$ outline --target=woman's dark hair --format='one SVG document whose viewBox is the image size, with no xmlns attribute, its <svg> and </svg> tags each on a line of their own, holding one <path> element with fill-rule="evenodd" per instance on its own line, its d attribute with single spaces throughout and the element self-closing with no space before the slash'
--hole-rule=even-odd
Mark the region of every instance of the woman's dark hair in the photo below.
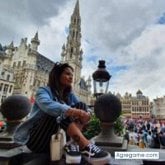
<svg viewBox="0 0 165 165">
<path fill-rule="evenodd" d="M 69 67 L 70 68 L 73 70 L 73 68 L 67 63 L 62 63 L 56 62 L 54 65 L 54 66 L 50 72 L 49 75 L 48 85 L 50 88 L 52 92 L 59 100 L 59 101 L 63 101 L 67 102 L 67 98 L 68 94 L 71 90 L 71 87 L 67 87 L 63 92 L 63 94 L 61 90 L 60 77 L 64 70 Z"/>
</svg>

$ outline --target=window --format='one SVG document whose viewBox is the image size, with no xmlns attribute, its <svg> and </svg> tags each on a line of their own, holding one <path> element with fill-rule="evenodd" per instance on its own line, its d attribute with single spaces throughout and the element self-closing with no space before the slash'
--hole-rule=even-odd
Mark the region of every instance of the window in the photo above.
<svg viewBox="0 0 165 165">
<path fill-rule="evenodd" d="M 16 66 L 16 62 L 14 62 L 13 65 L 14 68 Z"/>
<path fill-rule="evenodd" d="M 3 70 L 1 73 L 2 77 L 5 73 Z"/>
<path fill-rule="evenodd" d="M 2 96 L 1 103 L 3 103 L 6 98 L 6 96 Z"/>
<path fill-rule="evenodd" d="M 7 84 L 5 84 L 3 92 L 6 93 L 7 93 L 9 85 Z"/>
<path fill-rule="evenodd" d="M 73 47 L 71 47 L 70 58 L 72 58 L 73 51 Z"/>
<path fill-rule="evenodd" d="M 75 31 L 73 31 L 72 35 L 73 39 L 75 35 Z"/>
<path fill-rule="evenodd" d="M 0 85 L 0 92 L 2 90 L 3 84 L 2 82 Z"/>
<path fill-rule="evenodd" d="M 10 79 L 10 75 L 8 73 L 7 77 L 7 81 L 11 80 Z"/>
<path fill-rule="evenodd" d="M 11 93 L 12 89 L 13 86 L 11 85 L 10 84 L 9 93 Z"/>
<path fill-rule="evenodd" d="M 78 39 L 78 32 L 76 30 L 76 39 Z"/>
<path fill-rule="evenodd" d="M 18 69 L 21 65 L 21 61 L 19 61 L 17 67 Z"/>
<path fill-rule="evenodd" d="M 33 86 L 36 86 L 36 80 L 34 78 L 33 82 Z"/>
<path fill-rule="evenodd" d="M 26 61 L 24 59 L 23 64 L 24 67 L 26 65 Z"/>
</svg>

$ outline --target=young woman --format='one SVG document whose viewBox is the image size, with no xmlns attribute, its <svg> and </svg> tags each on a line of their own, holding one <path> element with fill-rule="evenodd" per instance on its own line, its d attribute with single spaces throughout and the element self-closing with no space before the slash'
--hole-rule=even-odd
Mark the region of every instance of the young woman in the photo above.
<svg viewBox="0 0 165 165">
<path fill-rule="evenodd" d="M 31 151 L 41 153 L 49 153 L 50 149 L 50 140 L 52 135 L 57 132 L 58 124 L 57 119 L 60 120 L 60 127 L 63 128 L 67 135 L 74 143 L 70 142 L 65 145 L 64 149 L 66 152 L 66 163 L 72 163 L 70 159 L 75 158 L 74 163 L 80 163 L 81 159 L 81 155 L 85 157 L 90 163 L 95 164 L 95 162 L 99 162 L 101 164 L 107 164 L 110 158 L 110 154 L 109 154 L 90 142 L 89 140 L 85 138 L 81 131 L 84 126 L 89 122 L 90 118 L 90 114 L 87 110 L 87 105 L 79 101 L 72 91 L 73 73 L 73 68 L 66 63 L 56 63 L 50 73 L 49 78 L 48 85 L 44 87 L 40 87 L 36 93 L 35 102 L 31 113 L 30 114 L 28 119 L 21 125 L 17 129 L 15 133 L 14 138 L 17 143 L 25 144 Z"/>
</svg>

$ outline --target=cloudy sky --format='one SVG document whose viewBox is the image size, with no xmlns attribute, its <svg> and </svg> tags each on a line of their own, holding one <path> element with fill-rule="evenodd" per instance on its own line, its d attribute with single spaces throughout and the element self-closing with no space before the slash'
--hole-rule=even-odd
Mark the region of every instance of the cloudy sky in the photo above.
<svg viewBox="0 0 165 165">
<path fill-rule="evenodd" d="M 82 35 L 82 48 L 84 52 L 83 57 L 83 63 L 82 76 L 88 77 L 90 75 L 97 69 L 98 60 L 102 59 L 106 61 L 107 68 L 112 76 L 110 83 L 109 90 L 112 92 L 124 94 L 127 92 L 136 95 L 137 90 L 140 89 L 144 95 L 149 97 L 151 100 L 157 97 L 161 97 L 165 95 L 165 41 L 165 0 L 114 0 L 79 0 L 80 4 L 81 23 Z M 8 44 L 13 40 L 15 46 L 19 46 L 21 38 L 28 37 L 28 43 L 38 30 L 40 42 L 39 52 L 53 61 L 60 61 L 61 47 L 66 42 L 67 32 L 71 15 L 75 6 L 76 0 L 0 0 L 0 42 L 3 46 Z"/>
</svg>

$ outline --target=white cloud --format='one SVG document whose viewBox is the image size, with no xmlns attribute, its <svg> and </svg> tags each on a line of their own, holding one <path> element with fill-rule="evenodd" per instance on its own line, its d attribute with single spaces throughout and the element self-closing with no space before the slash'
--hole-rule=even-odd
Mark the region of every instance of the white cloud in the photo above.
<svg viewBox="0 0 165 165">
<path fill-rule="evenodd" d="M 119 91 L 123 91 L 124 93 L 123 89 L 129 91 L 134 91 L 140 89 L 145 92 L 144 93 L 144 94 L 150 96 L 152 99 L 157 96 L 163 96 L 165 93 L 164 85 L 165 83 L 164 72 L 165 74 L 165 67 L 164 63 L 165 59 L 165 47 L 164 49 L 165 41 L 165 26 L 163 25 L 156 25 L 148 27 L 138 38 L 137 38 L 124 50 L 128 57 L 132 55 L 132 60 L 129 61 L 129 69 L 125 71 L 122 75 L 117 75 L 119 76 L 114 84 L 114 88 L 120 84 Z M 123 60 L 124 62 L 124 58 L 127 62 L 127 57 L 125 56 L 124 55 Z"/>
<path fill-rule="evenodd" d="M 98 61 L 100 59 L 105 59 L 107 67 L 112 75 L 110 82 L 110 90 L 124 94 L 127 91 L 135 94 L 139 88 L 143 91 L 144 95 L 148 95 L 152 98 L 163 95 L 165 92 L 163 88 L 165 82 L 163 74 L 165 70 L 163 62 L 165 57 L 165 52 L 164 47 L 165 43 L 164 34 L 165 34 L 164 25 L 158 25 L 157 23 L 158 19 L 162 16 L 165 11 L 165 0 L 145 0 L 141 2 L 138 0 L 114 0 L 109 1 L 107 0 L 92 0 L 88 1 L 84 0 L 79 0 L 82 26 L 81 25 L 82 33 L 83 65 L 82 75 L 89 76 L 97 69 Z M 54 61 L 59 60 L 62 46 L 66 41 L 66 37 L 65 28 L 69 26 L 70 21 L 70 17 L 73 11 L 76 0 L 58 0 L 54 1 L 50 0 L 37 0 L 35 1 L 25 0 L 20 3 L 16 0 L 12 0 L 12 2 L 8 0 L 2 1 L 0 7 L 1 13 L 0 17 L 1 21 L 0 28 L 0 34 L 1 38 L 0 43 L 9 44 L 13 40 L 17 45 L 23 37 L 28 37 L 29 43 L 36 31 L 39 31 L 39 38 L 41 43 L 39 47 L 39 52 Z M 117 66 L 125 66 L 125 69 L 113 69 Z"/>
<path fill-rule="evenodd" d="M 65 10 L 60 9 L 59 15 L 55 17 L 51 17 L 48 21 L 48 23 L 49 24 L 45 25 L 39 29 L 41 44 L 42 44 L 39 49 L 43 55 L 46 51 L 46 56 L 50 59 L 54 61 L 59 61 L 61 57 L 60 56 L 62 49 L 61 49 L 63 44 L 66 43 L 66 38 L 67 36 L 65 32 L 65 27 L 68 27 L 70 22 L 70 16 L 72 12 L 73 9 L 69 6 L 65 5 Z M 69 15 L 67 14 L 70 13 Z"/>
</svg>

